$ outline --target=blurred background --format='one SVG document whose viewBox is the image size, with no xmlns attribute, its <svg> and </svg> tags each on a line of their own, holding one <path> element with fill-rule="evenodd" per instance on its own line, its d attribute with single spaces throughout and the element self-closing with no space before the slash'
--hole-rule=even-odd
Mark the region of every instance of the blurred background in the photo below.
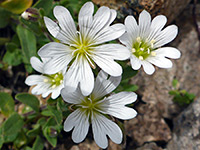
<svg viewBox="0 0 200 150">
<path fill-rule="evenodd" d="M 124 132 L 124 140 L 122 144 L 118 145 L 109 141 L 109 145 L 108 150 L 120 150 L 124 149 L 131 150 L 200 150 L 200 0 L 92 0 L 95 5 L 95 10 L 104 5 L 116 10 L 118 14 L 115 22 L 119 22 L 123 23 L 126 16 L 131 15 L 137 18 L 140 12 L 144 9 L 151 13 L 152 17 L 162 14 L 167 16 L 168 20 L 167 25 L 172 24 L 178 25 L 179 33 L 176 39 L 168 45 L 179 49 L 182 55 L 180 59 L 173 61 L 173 68 L 169 69 L 160 69 L 156 68 L 156 72 L 150 76 L 145 74 L 142 69 L 137 72 L 130 70 L 130 75 L 126 76 L 119 89 L 121 91 L 135 91 L 138 95 L 138 100 L 132 107 L 137 110 L 138 114 L 136 118 L 126 121 L 117 120 Z M 0 148 L 3 150 L 40 150 L 44 149 L 49 150 L 99 150 L 92 137 L 91 130 L 84 142 L 77 144 L 73 143 L 71 139 L 71 132 L 67 133 L 62 130 L 63 122 L 70 112 L 68 104 L 64 103 L 61 97 L 53 101 L 49 96 L 45 100 L 40 96 L 34 96 L 30 94 L 30 88 L 24 82 L 26 78 L 29 74 L 37 74 L 31 66 L 29 61 L 32 56 L 37 56 L 37 52 L 41 46 L 51 41 L 57 41 L 48 32 L 43 21 L 43 16 L 47 16 L 55 20 L 53 13 L 54 6 L 59 5 L 65 6 L 70 12 L 76 23 L 79 10 L 84 3 L 89 0 L 0 0 Z"/>
</svg>

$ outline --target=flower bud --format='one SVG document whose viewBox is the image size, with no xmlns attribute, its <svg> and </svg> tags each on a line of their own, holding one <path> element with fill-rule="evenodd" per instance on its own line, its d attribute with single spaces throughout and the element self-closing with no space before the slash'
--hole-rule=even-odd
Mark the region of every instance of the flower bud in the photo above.
<svg viewBox="0 0 200 150">
<path fill-rule="evenodd" d="M 29 8 L 21 14 L 21 17 L 25 19 L 26 20 L 37 21 L 39 18 L 39 13 L 37 9 L 31 8 Z"/>
</svg>

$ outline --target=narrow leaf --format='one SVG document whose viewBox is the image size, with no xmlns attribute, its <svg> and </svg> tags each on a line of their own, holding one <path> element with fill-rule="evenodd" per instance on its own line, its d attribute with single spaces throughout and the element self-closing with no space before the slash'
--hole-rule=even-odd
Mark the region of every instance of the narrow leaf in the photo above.
<svg viewBox="0 0 200 150">
<path fill-rule="evenodd" d="M 23 57 L 24 59 L 23 60 L 25 64 L 25 66 L 28 72 L 32 72 L 32 69 L 30 65 L 30 59 L 31 57 L 36 55 L 36 38 L 34 34 L 34 33 L 29 30 L 25 28 L 20 25 L 18 25 L 17 28 L 17 32 L 20 42 L 22 49 L 22 53 L 24 57 Z"/>
</svg>

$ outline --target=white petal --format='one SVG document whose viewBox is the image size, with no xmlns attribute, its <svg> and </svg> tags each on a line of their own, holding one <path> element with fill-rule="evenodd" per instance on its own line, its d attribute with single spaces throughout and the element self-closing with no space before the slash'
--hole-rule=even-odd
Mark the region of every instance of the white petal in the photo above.
<svg viewBox="0 0 200 150">
<path fill-rule="evenodd" d="M 40 75 L 31 75 L 27 77 L 25 81 L 26 84 L 30 86 L 35 85 L 39 83 L 44 82 L 44 79 L 49 79 L 47 77 Z"/>
<path fill-rule="evenodd" d="M 171 68 L 173 64 L 172 63 L 170 60 L 164 57 L 154 56 L 148 58 L 145 60 L 161 68 Z"/>
<path fill-rule="evenodd" d="M 95 47 L 95 53 L 98 53 L 98 55 L 105 55 L 107 57 L 111 57 L 112 59 L 119 60 L 124 60 L 129 58 L 130 56 L 130 51 L 124 46 L 120 44 L 105 44 L 103 45 L 102 45 Z"/>
<path fill-rule="evenodd" d="M 89 35 L 88 35 L 91 43 L 92 43 L 94 38 L 96 34 L 102 30 L 103 28 L 107 28 L 114 20 L 116 18 L 116 14 L 117 15 L 115 10 L 111 9 L 107 8 L 109 7 L 101 6 L 103 7 L 100 7 L 94 16 L 94 18 L 90 29 L 89 30 Z"/>
<path fill-rule="evenodd" d="M 46 98 L 51 92 L 49 89 L 48 91 L 43 93 L 42 96 L 44 98 Z"/>
<path fill-rule="evenodd" d="M 110 9 L 110 17 L 108 22 L 107 25 L 110 25 L 115 19 L 117 15 L 117 14 L 116 10 L 112 9 Z"/>
<path fill-rule="evenodd" d="M 80 18 L 86 16 L 92 16 L 94 11 L 94 6 L 92 2 L 88 2 L 84 4 L 81 9 L 80 9 L 78 18 Z"/>
<path fill-rule="evenodd" d="M 118 38 L 122 35 L 124 34 L 125 30 L 125 26 L 122 24 L 119 23 L 115 24 L 109 27 L 105 28 L 102 30 L 97 34 L 96 35 L 94 38 L 94 43 L 92 44 L 96 45 L 99 44 L 113 40 L 117 39 Z"/>
<path fill-rule="evenodd" d="M 66 68 L 67 70 L 67 66 L 72 59 L 72 55 L 70 53 L 69 55 L 63 54 L 64 55 L 59 55 L 61 56 L 54 57 L 51 59 L 46 63 L 45 62 L 44 68 L 44 72 L 47 74 L 53 74 L 57 73 L 62 70 Z"/>
<path fill-rule="evenodd" d="M 83 141 L 85 138 L 88 132 L 89 128 L 89 117 L 84 114 L 87 112 L 82 113 L 82 116 L 78 119 L 79 121 L 77 125 L 75 125 L 75 127 L 72 133 L 72 139 L 75 143 L 79 143 Z"/>
<path fill-rule="evenodd" d="M 90 66 L 87 60 L 82 56 L 81 56 L 77 59 L 76 59 L 70 67 L 66 74 L 65 86 L 69 87 L 73 90 L 75 90 L 77 88 L 79 81 L 80 83 L 80 87 L 81 91 L 84 96 L 88 96 L 92 91 L 94 86 L 94 76 Z"/>
<path fill-rule="evenodd" d="M 120 144 L 122 141 L 122 132 L 121 130 L 116 123 L 113 122 L 102 115 L 100 114 L 94 114 L 96 115 L 92 116 L 92 128 L 95 142 L 96 142 L 98 146 L 104 149 L 108 146 L 108 141 L 106 135 L 108 135 L 113 142 L 117 144 Z"/>
<path fill-rule="evenodd" d="M 145 61 L 141 61 L 144 71 L 149 75 L 153 74 L 155 70 L 154 66 L 150 63 L 149 62 L 144 60 Z"/>
<path fill-rule="evenodd" d="M 126 107 L 126 106 L 124 105 L 129 104 L 137 100 L 137 95 L 135 93 L 131 92 L 121 92 L 116 94 L 115 94 L 108 97 L 103 100 L 101 105 L 102 113 L 107 114 L 108 114 L 117 118 L 119 118 L 125 120 L 134 118 L 137 114 L 137 113 L 134 109 Z"/>
<path fill-rule="evenodd" d="M 60 26 L 61 27 L 63 31 L 65 31 L 66 36 L 70 38 L 69 39 L 73 40 L 72 41 L 77 38 L 76 27 L 73 19 L 70 13 L 65 7 L 61 6 L 55 6 L 54 9 L 54 15 L 58 21 Z"/>
<path fill-rule="evenodd" d="M 161 31 L 159 35 L 157 37 L 156 36 L 154 40 L 156 41 L 154 47 L 155 48 L 160 47 L 172 41 L 177 35 L 178 31 L 178 27 L 175 25 L 171 25 L 165 28 L 165 29 Z"/>
<path fill-rule="evenodd" d="M 149 34 L 149 32 L 151 21 L 151 17 L 149 13 L 145 10 L 144 10 L 140 13 L 139 18 L 139 36 L 142 38 L 146 39 Z"/>
<path fill-rule="evenodd" d="M 175 48 L 171 47 L 165 47 L 161 48 L 158 48 L 160 49 L 156 50 L 155 49 L 156 55 L 160 56 L 165 57 L 176 59 L 180 58 L 181 54 L 179 50 Z"/>
<path fill-rule="evenodd" d="M 36 85 L 32 90 L 31 92 L 33 93 L 31 94 L 38 95 L 45 93 L 50 90 L 51 92 L 50 88 L 51 84 L 49 83 L 44 83 L 40 82 L 42 83 Z"/>
<path fill-rule="evenodd" d="M 140 69 L 141 65 L 141 61 L 134 55 L 131 55 L 130 59 L 131 65 L 134 70 L 136 70 Z"/>
<path fill-rule="evenodd" d="M 73 50 L 68 46 L 60 43 L 55 42 L 51 42 L 47 44 L 46 44 L 42 47 L 39 49 L 38 54 L 39 56 L 44 58 L 49 57 L 57 57 L 55 56 L 60 57 L 62 55 L 67 55 L 71 53 L 72 53 Z"/>
<path fill-rule="evenodd" d="M 85 138 L 88 132 L 89 126 L 89 120 L 88 116 L 85 115 L 85 112 L 80 111 L 80 109 L 76 109 L 73 113 L 71 113 L 65 121 L 64 124 L 64 129 L 66 132 L 70 131 L 74 126 L 74 129 L 72 133 L 72 140 L 76 143 L 82 142 Z"/>
<path fill-rule="evenodd" d="M 119 39 L 122 44 L 127 45 L 125 46 L 129 49 L 132 49 L 133 41 L 134 40 L 130 37 L 130 33 L 129 35 L 126 31 Z"/>
<path fill-rule="evenodd" d="M 49 18 L 48 17 L 44 17 L 44 21 L 46 26 L 48 30 L 51 34 L 53 36 L 62 42 L 67 44 L 71 44 L 72 40 L 74 41 L 72 42 L 76 42 L 74 38 L 74 40 L 72 39 L 68 36 L 67 35 L 65 31 L 61 30 L 59 26 L 56 24 L 58 23 L 56 23 Z"/>
<path fill-rule="evenodd" d="M 57 87 L 57 88 L 53 90 L 51 97 L 52 99 L 56 99 L 60 94 L 61 90 L 61 88 Z"/>
<path fill-rule="evenodd" d="M 33 68 L 37 71 L 41 73 L 43 73 L 43 64 L 37 57 L 33 56 L 32 58 L 31 56 L 30 62 Z"/>
<path fill-rule="evenodd" d="M 120 76 L 122 74 L 122 70 L 121 66 L 117 63 L 111 58 L 107 57 L 104 55 L 93 55 L 91 56 L 96 64 L 103 70 L 107 73 L 112 76 Z"/>
<path fill-rule="evenodd" d="M 58 25 L 53 21 L 49 18 L 48 17 L 44 17 L 44 21 L 46 26 L 48 30 L 51 34 L 53 36 L 56 38 L 59 33 L 60 29 Z"/>
<path fill-rule="evenodd" d="M 69 103 L 74 104 L 79 104 L 83 101 L 81 100 L 84 100 L 84 97 L 81 92 L 79 87 L 73 92 L 69 91 L 72 89 L 70 89 L 66 87 L 61 90 L 61 95 L 63 98 L 63 100 Z"/>
<path fill-rule="evenodd" d="M 132 40 L 133 40 L 139 36 L 139 26 L 138 26 L 136 21 L 134 17 L 132 16 L 127 16 L 125 19 L 125 25 L 127 32 L 127 33 L 130 37 Z"/>
<path fill-rule="evenodd" d="M 109 21 L 111 13 L 109 8 L 104 6 L 103 6 L 99 8 L 94 16 L 93 24 L 94 32 L 94 33 L 98 33 L 102 28 L 106 26 Z"/>
<path fill-rule="evenodd" d="M 93 96 L 93 99 L 97 100 L 110 93 L 118 86 L 121 80 L 121 76 L 117 77 L 112 77 L 111 75 L 108 79 L 108 74 L 101 70 L 98 75 L 96 79 L 94 89 L 91 95 Z"/>
<path fill-rule="evenodd" d="M 152 21 L 150 29 L 151 30 L 149 35 L 148 38 L 149 41 L 154 40 L 154 39 L 160 32 L 165 25 L 167 21 L 167 18 L 163 15 L 159 15 L 155 17 Z"/>
<path fill-rule="evenodd" d="M 121 93 L 114 94 L 112 95 L 107 98 L 106 99 L 110 102 L 108 102 L 112 108 L 112 105 L 125 105 L 130 104 L 136 101 L 137 99 L 137 95 L 133 92 L 119 92 Z"/>
<path fill-rule="evenodd" d="M 86 3 L 82 6 L 82 7 L 79 12 L 78 22 L 80 30 L 81 36 L 86 37 L 88 33 L 88 32 L 90 29 L 92 24 L 93 16 L 92 17 L 94 10 L 94 6 L 92 2 L 88 2 Z"/>
</svg>

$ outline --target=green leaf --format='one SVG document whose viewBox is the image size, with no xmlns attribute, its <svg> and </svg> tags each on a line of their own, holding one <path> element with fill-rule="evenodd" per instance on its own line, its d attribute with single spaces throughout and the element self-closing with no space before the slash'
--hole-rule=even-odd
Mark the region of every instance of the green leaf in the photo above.
<svg viewBox="0 0 200 150">
<path fill-rule="evenodd" d="M 26 93 L 20 93 L 16 95 L 15 98 L 21 102 L 29 106 L 34 110 L 37 112 L 39 112 L 39 102 L 37 98 L 38 97 L 36 97 L 33 95 Z"/>
<path fill-rule="evenodd" d="M 125 67 L 123 71 L 124 73 L 122 75 L 122 81 L 125 80 L 129 79 L 136 75 L 138 71 L 137 70 L 133 70 L 131 66 L 127 66 L 129 67 Z"/>
<path fill-rule="evenodd" d="M 172 90 L 168 92 L 170 93 L 168 94 L 173 95 L 178 95 L 180 93 L 176 90 Z"/>
<path fill-rule="evenodd" d="M 38 124 L 37 123 L 33 129 L 28 131 L 27 134 L 27 136 L 36 137 L 40 132 L 40 125 Z"/>
<path fill-rule="evenodd" d="M 58 108 L 51 106 L 48 105 L 47 107 L 52 114 L 54 116 L 57 123 L 57 124 L 61 124 L 62 122 L 62 112 L 56 109 Z"/>
<path fill-rule="evenodd" d="M 4 142 L 13 142 L 16 138 L 22 127 L 23 127 L 24 123 L 21 117 L 16 113 L 12 115 L 3 123 L 2 128 L 2 133 L 4 140 Z"/>
<path fill-rule="evenodd" d="M 24 59 L 23 60 L 25 64 L 25 66 L 28 72 L 31 73 L 33 69 L 32 68 L 30 64 L 30 59 L 32 56 L 36 56 L 36 38 L 34 34 L 29 30 L 25 28 L 20 25 L 18 25 L 17 28 L 17 32 L 20 42 L 22 49 L 22 53 L 24 57 L 23 57 Z"/>
<path fill-rule="evenodd" d="M 57 137 L 51 137 L 49 134 L 49 128 L 48 127 L 44 129 L 44 135 L 49 143 L 54 147 L 56 147 L 57 143 Z"/>
<path fill-rule="evenodd" d="M 27 142 L 27 138 L 24 132 L 25 131 L 21 131 L 21 133 L 20 131 L 17 137 L 14 141 L 14 145 L 18 148 L 19 148 L 26 144 Z"/>
<path fill-rule="evenodd" d="M 14 101 L 11 95 L 7 93 L 1 92 L 0 93 L 0 106 L 2 114 L 4 114 L 6 116 L 10 116 L 14 111 Z"/>
<path fill-rule="evenodd" d="M 9 22 L 11 14 L 11 13 L 5 9 L 1 7 L 0 8 L 0 28 L 3 28 L 7 26 Z"/>
<path fill-rule="evenodd" d="M 27 146 L 22 149 L 23 150 L 33 150 L 31 147 Z"/>
<path fill-rule="evenodd" d="M 37 9 L 41 8 L 44 9 L 45 15 L 48 15 L 50 11 L 52 8 L 53 4 L 53 0 L 39 0 L 32 6 L 35 8 L 39 8 Z"/>
<path fill-rule="evenodd" d="M 52 117 L 51 117 L 47 120 L 46 124 L 43 125 L 43 133 L 48 142 L 54 147 L 56 147 L 57 141 L 57 137 L 51 137 L 49 134 L 49 128 L 53 126 L 56 126 L 57 124 L 54 118 Z"/>
<path fill-rule="evenodd" d="M 28 20 L 26 20 L 21 17 L 19 20 L 28 27 L 28 29 L 33 31 L 37 36 L 38 34 L 38 36 L 42 34 L 42 31 L 40 27 L 38 22 L 32 22 Z"/>
<path fill-rule="evenodd" d="M 19 49 L 18 49 L 16 44 L 14 43 L 10 43 L 12 42 L 6 44 L 6 50 L 7 50 L 3 58 L 3 61 L 9 65 L 14 66 L 16 66 L 22 63 L 22 51 Z"/>
<path fill-rule="evenodd" d="M 39 136 L 38 135 L 33 145 L 33 150 L 43 150 L 44 146 L 44 142 L 42 138 Z"/>
<path fill-rule="evenodd" d="M 175 79 L 172 81 L 172 85 L 175 89 L 177 87 L 178 81 L 179 80 Z"/>
</svg>

